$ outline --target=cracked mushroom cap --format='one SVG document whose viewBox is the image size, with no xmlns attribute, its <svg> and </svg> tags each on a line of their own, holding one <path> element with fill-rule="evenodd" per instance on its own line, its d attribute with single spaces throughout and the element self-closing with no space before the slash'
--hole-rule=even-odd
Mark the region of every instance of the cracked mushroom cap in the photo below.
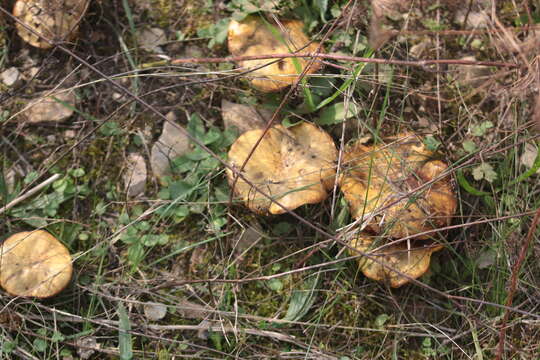
<svg viewBox="0 0 540 360">
<path fill-rule="evenodd" d="M 427 150 L 421 139 L 415 135 L 407 133 L 388 139 L 387 144 L 370 146 L 355 143 L 345 151 L 344 158 L 345 169 L 340 179 L 340 187 L 349 205 L 352 216 L 356 219 L 365 219 L 368 223 L 367 228 L 374 233 L 394 238 L 399 238 L 416 234 L 448 225 L 457 208 L 457 200 L 449 177 L 444 177 L 418 191 L 418 188 L 438 177 L 447 170 L 447 165 L 439 160 L 433 160 L 434 154 Z M 429 235 L 423 235 L 419 239 L 428 239 Z"/>
<path fill-rule="evenodd" d="M 409 242 L 405 241 L 401 241 L 391 244 L 383 245 L 374 237 L 364 234 L 360 234 L 351 242 L 351 246 L 361 252 L 371 256 L 379 262 L 364 256 L 358 259 L 359 267 L 366 277 L 378 281 L 386 282 L 392 287 L 397 288 L 409 282 L 409 278 L 400 274 L 404 274 L 411 278 L 415 279 L 423 275 L 429 268 L 431 256 L 434 252 L 441 250 L 443 247 L 439 244 L 435 244 L 428 246 L 421 246 L 424 241 L 419 244 L 415 241 Z M 353 255 L 359 255 L 356 251 L 349 249 L 349 252 Z"/>
<path fill-rule="evenodd" d="M 298 125 L 288 128 L 278 125 L 269 129 L 256 148 L 243 170 L 242 174 L 254 185 L 290 210 L 305 204 L 313 204 L 323 201 L 327 196 L 327 191 L 333 187 L 335 179 L 335 164 L 337 157 L 337 151 L 331 137 L 325 132 L 312 124 L 304 122 Z M 234 187 L 235 194 L 253 211 L 260 214 L 283 214 L 285 210 L 258 192 L 249 184 L 239 177 Z M 240 136 L 232 146 L 228 154 L 230 166 L 239 170 L 259 139 L 263 135 L 263 130 L 258 129 L 246 132 Z M 229 182 L 232 186 L 235 176 L 229 168 L 227 172 Z"/>
<path fill-rule="evenodd" d="M 67 248 L 48 232 L 41 230 L 16 233 L 4 241 L 0 248 L 0 285 L 11 295 L 18 296 L 44 298 L 54 296 L 66 287 L 72 277 L 72 260 Z"/>
<path fill-rule="evenodd" d="M 270 24 L 255 16 L 249 16 L 240 22 L 233 20 L 229 23 L 228 34 L 228 46 L 230 53 L 234 56 L 252 56 L 300 52 L 305 53 L 316 52 L 319 47 L 319 43 L 311 42 L 303 31 L 304 23 L 298 20 L 284 20 L 277 24 Z M 290 57 L 276 61 L 269 59 L 238 61 L 239 66 L 247 68 L 256 68 L 269 63 L 271 64 L 256 70 L 250 74 L 254 77 L 251 81 L 252 85 L 259 90 L 265 92 L 278 91 L 294 83 L 305 68 L 312 60 L 305 58 L 295 58 L 299 65 L 299 72 L 295 66 L 295 61 Z M 314 61 L 307 71 L 307 75 L 316 72 L 321 66 L 320 62 Z"/>
<path fill-rule="evenodd" d="M 89 4 L 89 0 L 17 0 L 14 5 L 13 12 L 14 16 L 38 33 L 44 37 L 55 40 L 67 40 L 71 39 L 75 36 L 79 23 Z M 16 27 L 18 35 L 26 42 L 35 47 L 47 49 L 53 46 L 42 39 L 17 22 Z"/>
</svg>

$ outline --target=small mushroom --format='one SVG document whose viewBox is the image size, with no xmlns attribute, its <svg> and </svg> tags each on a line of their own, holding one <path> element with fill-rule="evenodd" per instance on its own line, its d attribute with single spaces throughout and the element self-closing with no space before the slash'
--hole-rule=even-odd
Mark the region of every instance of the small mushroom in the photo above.
<svg viewBox="0 0 540 360">
<path fill-rule="evenodd" d="M 79 23 L 86 11 L 90 0 L 17 0 L 14 5 L 13 14 L 19 20 L 38 33 L 42 36 L 49 39 L 67 41 L 73 38 L 77 31 Z M 16 27 L 19 36 L 26 42 L 35 47 L 47 49 L 53 46 L 30 31 L 24 26 L 17 22 Z"/>
<path fill-rule="evenodd" d="M 360 269 L 366 277 L 378 281 L 387 281 L 391 287 L 397 288 L 409 282 L 409 278 L 417 278 L 423 275 L 429 268 L 432 253 L 440 250 L 444 247 L 439 244 L 432 244 L 428 245 L 423 242 L 418 243 L 413 242 L 414 247 L 410 247 L 408 242 L 402 241 L 390 244 L 384 244 L 386 239 L 377 239 L 365 233 L 361 233 L 351 241 L 351 247 L 372 257 L 361 257 L 358 261 Z M 358 252 L 351 249 L 349 252 L 353 255 L 358 255 Z"/>
<path fill-rule="evenodd" d="M 14 234 L 4 241 L 0 248 L 0 285 L 11 295 L 18 296 L 44 298 L 54 296 L 66 287 L 72 277 L 72 260 L 67 248 L 48 232 L 40 230 L 29 232 L 22 232 Z"/>
<path fill-rule="evenodd" d="M 298 125 L 288 128 L 278 125 L 270 128 L 257 146 L 242 172 L 243 176 L 255 186 L 269 195 L 288 209 L 292 210 L 302 205 L 318 203 L 327 197 L 327 191 L 333 187 L 335 176 L 335 164 L 337 157 L 337 151 L 331 137 L 325 132 L 314 125 L 304 122 Z M 287 211 L 265 197 L 239 177 L 234 187 L 235 192 L 251 210 L 260 214 L 281 214 Z M 240 136 L 232 146 L 228 154 L 230 166 L 240 171 L 242 166 L 256 144 L 263 134 L 263 130 L 257 129 L 246 132 Z M 227 170 L 230 185 L 234 183 L 235 176 L 233 171 Z"/>
<path fill-rule="evenodd" d="M 391 286 L 398 287 L 407 282 L 407 278 L 390 269 L 393 268 L 413 278 L 421 276 L 428 268 L 431 254 L 442 247 L 433 243 L 431 234 L 420 234 L 428 231 L 449 225 L 457 207 L 457 202 L 451 181 L 447 176 L 437 180 L 448 168 L 443 161 L 435 159 L 435 154 L 426 148 L 420 137 L 410 133 L 406 133 L 387 139 L 387 144 L 367 146 L 358 143 L 351 146 L 344 153 L 345 168 L 339 180 L 340 186 L 349 205 L 352 216 L 365 221 L 366 232 L 360 234 L 350 245 L 363 252 L 368 252 L 380 260 L 384 265 L 370 259 L 360 258 L 360 268 L 368 277 L 378 280 L 388 279 Z M 392 241 L 405 237 L 409 240 L 381 247 L 373 250 L 374 237 L 368 234 L 377 235 L 381 239 Z"/>
<path fill-rule="evenodd" d="M 233 20 L 229 23 L 228 34 L 228 48 L 233 56 L 250 56 L 293 53 L 298 52 L 307 53 L 316 52 L 320 45 L 316 42 L 311 42 L 303 31 L 304 23 L 298 20 L 284 20 L 277 24 L 271 24 L 255 16 L 249 16 L 240 22 Z M 301 58 L 294 59 L 286 58 L 273 62 L 269 59 L 238 61 L 239 66 L 247 68 L 256 68 L 271 63 L 271 64 L 256 70 L 252 73 L 255 78 L 251 80 L 252 85 L 259 90 L 265 92 L 278 91 L 294 83 L 305 68 L 309 65 L 307 74 L 315 73 L 321 66 L 321 62 L 315 61 L 310 64 L 311 59 Z M 300 66 L 298 70 L 295 65 L 296 60 Z"/>
</svg>

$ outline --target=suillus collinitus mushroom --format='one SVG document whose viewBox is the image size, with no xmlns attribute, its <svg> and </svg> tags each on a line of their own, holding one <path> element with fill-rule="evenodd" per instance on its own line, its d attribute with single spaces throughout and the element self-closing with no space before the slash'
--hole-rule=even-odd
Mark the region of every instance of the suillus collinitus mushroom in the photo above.
<svg viewBox="0 0 540 360">
<path fill-rule="evenodd" d="M 64 245 L 48 232 L 41 230 L 16 233 L 2 243 L 0 249 L 0 285 L 10 294 L 16 296 L 44 298 L 54 296 L 66 287 L 72 277 L 72 259 L 68 250 Z"/>
<path fill-rule="evenodd" d="M 379 280 L 389 280 L 391 286 L 397 287 L 403 285 L 408 279 L 391 270 L 393 266 L 399 271 L 414 279 L 420 276 L 427 270 L 426 262 L 434 251 L 439 250 L 440 246 L 433 244 L 433 234 L 425 232 L 449 225 L 458 205 L 449 176 L 443 176 L 448 167 L 443 161 L 435 159 L 436 155 L 427 149 L 420 137 L 410 133 L 406 133 L 387 139 L 385 144 L 370 146 L 355 144 L 347 148 L 344 154 L 345 168 L 339 180 L 340 186 L 354 219 L 364 220 L 366 232 L 360 234 L 351 242 L 352 246 L 363 252 L 370 252 L 379 262 L 360 258 L 361 269 L 367 276 Z M 372 251 L 374 235 L 395 242 Z M 404 241 L 394 241 L 405 237 L 410 240 Z"/>
<path fill-rule="evenodd" d="M 32 32 L 27 27 L 46 38 L 57 41 L 68 41 L 73 39 L 78 29 L 79 24 L 88 7 L 89 0 L 17 0 L 14 5 L 13 14 L 23 24 L 16 22 L 16 27 L 18 35 L 26 42 L 35 47 L 45 49 L 52 48 L 51 44 Z"/>
<path fill-rule="evenodd" d="M 442 249 L 442 245 L 433 243 L 421 242 L 414 242 L 414 247 L 410 247 L 406 241 L 399 241 L 388 244 L 388 238 L 370 235 L 364 232 L 354 237 L 350 244 L 351 247 L 367 255 L 358 259 L 359 266 L 364 275 L 369 278 L 378 281 L 387 281 L 393 287 L 399 287 L 409 282 L 409 278 L 415 279 L 423 275 L 429 268 L 431 257 L 433 253 Z M 350 250 L 351 255 L 357 255 L 358 251 Z"/>
<path fill-rule="evenodd" d="M 228 34 L 228 46 L 230 53 L 234 56 L 251 56 L 277 54 L 286 54 L 298 52 L 305 53 L 311 53 L 316 51 L 320 48 L 320 44 L 316 42 L 311 42 L 303 31 L 304 23 L 298 20 L 284 20 L 277 24 L 271 24 L 256 16 L 249 16 L 240 22 L 233 20 L 229 23 Z M 294 83 L 302 72 L 308 66 L 306 74 L 311 74 L 317 71 L 321 66 L 320 62 L 305 58 L 285 58 L 277 61 L 266 59 L 238 61 L 239 66 L 246 68 L 259 68 L 250 73 L 253 77 L 251 84 L 260 91 L 268 92 L 280 90 Z"/>
<path fill-rule="evenodd" d="M 253 188 L 255 186 L 266 193 L 286 208 L 292 210 L 305 204 L 312 204 L 320 202 L 326 198 L 335 181 L 335 164 L 337 157 L 337 151 L 331 137 L 325 132 L 314 125 L 304 122 L 298 125 L 288 128 L 278 125 L 269 129 L 253 152 L 241 173 L 253 186 L 239 177 L 235 183 L 235 173 L 229 169 L 227 173 L 230 185 L 234 185 L 235 194 L 253 211 L 260 214 L 281 214 L 287 211 L 269 199 Z M 239 171 L 260 138 L 263 134 L 263 130 L 258 129 L 246 132 L 240 136 L 232 146 L 228 154 L 230 166 Z"/>
</svg>

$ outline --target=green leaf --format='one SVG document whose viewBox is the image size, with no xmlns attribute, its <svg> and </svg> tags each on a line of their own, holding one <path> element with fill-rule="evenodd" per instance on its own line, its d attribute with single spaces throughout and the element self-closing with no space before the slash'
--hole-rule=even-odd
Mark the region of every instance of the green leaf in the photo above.
<svg viewBox="0 0 540 360">
<path fill-rule="evenodd" d="M 315 293 L 314 289 L 315 289 L 318 282 L 318 276 L 312 277 L 304 283 L 302 290 L 294 290 L 292 294 L 287 313 L 284 318 L 284 320 L 297 321 L 301 319 L 309 310 L 313 305 L 316 299 Z"/>
<path fill-rule="evenodd" d="M 432 151 L 436 151 L 441 144 L 441 142 L 431 135 L 428 135 L 424 140 L 424 144 L 425 144 L 428 150 Z"/>
<path fill-rule="evenodd" d="M 469 153 L 473 153 L 477 150 L 476 145 L 473 141 L 469 140 L 465 140 L 462 145 L 464 150 Z"/>
<path fill-rule="evenodd" d="M 473 169 L 473 172 L 472 172 L 474 179 L 478 181 L 484 179 L 490 183 L 497 179 L 497 173 L 494 171 L 492 166 L 488 163 L 483 163 Z"/>
<path fill-rule="evenodd" d="M 328 7 L 328 0 L 314 0 L 314 5 L 319 11 L 321 20 L 324 22 L 326 22 L 325 15 L 326 12 Z"/>
<path fill-rule="evenodd" d="M 488 129 L 493 128 L 494 124 L 490 121 L 485 121 L 481 123 L 473 126 L 471 130 L 472 135 L 477 137 L 484 136 L 486 133 Z"/>
<path fill-rule="evenodd" d="M 35 338 L 33 342 L 33 346 L 35 350 L 35 351 L 43 353 L 44 352 L 47 350 L 47 342 L 44 340 L 39 338 Z"/>
<path fill-rule="evenodd" d="M 476 196 L 486 196 L 490 195 L 490 193 L 478 190 L 471 185 L 470 184 L 464 176 L 462 171 L 458 170 L 456 173 L 458 182 L 463 189 L 469 193 Z"/>
<path fill-rule="evenodd" d="M 131 360 L 133 357 L 132 344 L 131 333 L 130 335 L 131 326 L 129 318 L 125 309 L 122 303 L 119 303 L 117 309 L 118 314 L 119 318 L 119 329 L 118 338 L 120 358 L 122 360 Z"/>
<path fill-rule="evenodd" d="M 377 316 L 375 320 L 375 325 L 378 329 L 382 329 L 383 328 L 385 323 L 387 322 L 390 317 L 389 315 L 385 314 L 381 314 Z"/>
<path fill-rule="evenodd" d="M 267 284 L 270 289 L 277 292 L 281 291 L 283 288 L 283 284 L 279 279 L 275 278 L 270 280 L 269 280 Z"/>
<path fill-rule="evenodd" d="M 350 102 L 347 109 L 344 102 L 340 102 L 327 107 L 321 112 L 319 118 L 315 121 L 319 125 L 329 125 L 336 124 L 340 123 L 349 118 L 356 116 L 360 112 L 360 108 L 356 105 Z"/>
<path fill-rule="evenodd" d="M 169 187 L 170 198 L 173 200 L 177 200 L 185 198 L 188 195 L 192 192 L 194 188 L 193 185 L 185 181 L 179 180 L 170 184 Z"/>
</svg>

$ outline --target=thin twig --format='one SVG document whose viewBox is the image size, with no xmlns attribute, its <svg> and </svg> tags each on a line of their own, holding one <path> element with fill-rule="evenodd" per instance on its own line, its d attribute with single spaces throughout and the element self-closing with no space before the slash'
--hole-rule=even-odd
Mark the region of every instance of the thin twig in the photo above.
<svg viewBox="0 0 540 360">
<path fill-rule="evenodd" d="M 270 59 L 297 58 L 329 59 L 338 61 L 357 62 L 398 65 L 407 66 L 424 67 L 432 65 L 449 64 L 447 65 L 490 66 L 516 68 L 520 65 L 512 63 L 491 61 L 477 61 L 457 59 L 443 59 L 421 60 L 401 60 L 361 57 L 333 54 L 317 53 L 284 53 L 280 54 L 269 54 L 245 56 L 234 56 L 215 58 L 180 58 L 168 61 L 157 62 L 151 63 L 153 67 L 157 64 L 166 64 L 175 65 L 193 63 L 212 63 L 235 62 Z M 143 64 L 142 68 L 148 67 L 148 65 Z"/>
<path fill-rule="evenodd" d="M 0 209 L 0 215 L 23 201 L 32 196 L 58 179 L 60 176 L 60 174 L 55 174 L 40 184 L 32 188 L 22 195 L 16 198 Z"/>
<path fill-rule="evenodd" d="M 506 331 L 506 324 L 508 321 L 510 314 L 509 308 L 512 306 L 513 300 L 516 290 L 519 273 L 522 265 L 526 258 L 526 255 L 531 243 L 532 239 L 540 221 L 540 208 L 538 208 L 530 226 L 528 233 L 517 260 L 513 268 L 510 283 L 510 287 L 508 291 L 508 295 L 505 306 L 507 307 L 501 325 L 499 336 L 499 340 L 496 357 L 496 360 L 500 360 L 504 351 L 504 347 Z"/>
</svg>

